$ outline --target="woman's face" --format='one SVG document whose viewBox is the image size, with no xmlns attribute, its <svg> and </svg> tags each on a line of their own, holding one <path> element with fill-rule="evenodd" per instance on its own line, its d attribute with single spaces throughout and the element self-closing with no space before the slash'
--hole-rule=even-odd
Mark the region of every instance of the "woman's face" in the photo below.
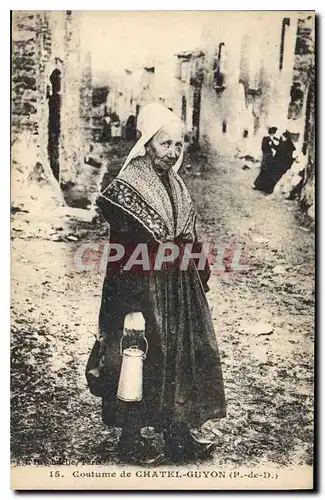
<svg viewBox="0 0 325 500">
<path fill-rule="evenodd" d="M 184 136 L 182 123 L 178 121 L 175 121 L 161 128 L 149 142 L 147 145 L 147 151 L 156 169 L 160 174 L 170 170 L 176 162 L 180 155 L 182 150 Z"/>
</svg>

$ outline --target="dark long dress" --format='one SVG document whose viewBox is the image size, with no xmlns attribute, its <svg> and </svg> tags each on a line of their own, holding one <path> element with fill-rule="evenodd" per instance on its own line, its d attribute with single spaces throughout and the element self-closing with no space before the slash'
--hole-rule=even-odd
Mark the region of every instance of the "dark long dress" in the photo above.
<svg viewBox="0 0 325 500">
<path fill-rule="evenodd" d="M 283 140 L 281 137 L 274 160 L 275 168 L 274 167 L 275 172 L 273 177 L 274 185 L 278 182 L 281 178 L 291 167 L 294 161 L 292 155 L 296 148 L 295 147 L 291 139 Z"/>
<path fill-rule="evenodd" d="M 274 153 L 276 149 L 276 146 L 273 140 L 270 136 L 265 136 L 262 141 L 262 151 L 263 155 L 262 160 L 260 172 L 255 181 L 254 182 L 255 189 L 262 191 L 268 194 L 272 193 L 274 186 L 273 182 L 274 168 Z"/>
<path fill-rule="evenodd" d="M 110 223 L 110 240 L 121 243 L 127 249 L 124 261 L 117 265 L 108 267 L 103 289 L 99 322 L 101 335 L 101 390 L 103 422 L 110 426 L 128 426 L 131 418 L 133 424 L 139 427 L 152 426 L 160 430 L 173 423 L 184 423 L 191 427 L 197 427 L 210 419 L 225 417 L 226 412 L 223 379 L 216 338 L 208 303 L 205 297 L 207 270 L 198 272 L 196 265 L 192 260 L 188 269 L 184 272 L 176 262 L 159 271 L 123 270 L 123 266 L 137 243 L 148 243 L 150 256 L 155 255 L 159 244 L 153 236 L 137 219 L 107 199 L 101 198 L 98 202 L 104 216 Z M 116 398 L 121 359 L 119 352 L 119 343 L 122 335 L 124 318 L 127 313 L 140 311 L 144 314 L 146 322 L 146 335 L 149 345 L 148 355 L 144 363 L 144 376 L 143 399 L 140 403 L 123 403 Z M 174 217 L 180 217 L 173 199 L 173 191 L 167 178 L 161 179 L 157 178 L 157 183 L 163 182 L 172 203 Z M 178 245 L 189 241 L 187 237 L 178 234 L 177 241 Z"/>
</svg>

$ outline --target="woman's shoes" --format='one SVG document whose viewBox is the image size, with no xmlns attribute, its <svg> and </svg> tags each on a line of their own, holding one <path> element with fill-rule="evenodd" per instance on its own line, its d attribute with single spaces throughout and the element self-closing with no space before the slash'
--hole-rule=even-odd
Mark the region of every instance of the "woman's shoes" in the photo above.
<svg viewBox="0 0 325 500">
<path fill-rule="evenodd" d="M 159 448 L 163 448 L 152 439 L 147 439 L 139 434 L 130 434 L 123 431 L 119 442 L 118 451 L 119 460 L 123 463 L 147 466 L 157 466 L 165 462 L 182 463 L 190 462 L 198 459 L 203 460 L 209 458 L 215 448 L 215 443 L 208 440 L 203 440 L 193 436 L 188 428 L 185 424 L 176 424 L 163 431 L 164 443 L 164 452 Z"/>
<path fill-rule="evenodd" d="M 171 427 L 163 432 L 165 443 L 165 454 L 168 459 L 173 462 L 179 463 L 193 460 L 195 457 L 195 453 L 194 442 L 190 434 L 189 430 L 187 426 L 182 424 L 178 424 Z"/>
<path fill-rule="evenodd" d="M 130 439 L 131 436 L 123 435 L 123 431 L 119 444 L 118 448 L 118 452 L 119 460 L 124 463 L 138 465 L 145 465 L 156 466 L 162 464 L 165 460 L 164 454 L 159 451 L 154 445 L 151 441 L 144 438 L 139 434 L 135 439 Z"/>
<path fill-rule="evenodd" d="M 175 463 L 190 462 L 199 459 L 203 460 L 209 458 L 212 454 L 216 446 L 215 442 L 208 439 L 201 439 L 194 436 L 185 424 L 179 424 L 173 426 L 167 430 L 164 431 L 165 447 L 165 456 L 171 461 Z"/>
</svg>

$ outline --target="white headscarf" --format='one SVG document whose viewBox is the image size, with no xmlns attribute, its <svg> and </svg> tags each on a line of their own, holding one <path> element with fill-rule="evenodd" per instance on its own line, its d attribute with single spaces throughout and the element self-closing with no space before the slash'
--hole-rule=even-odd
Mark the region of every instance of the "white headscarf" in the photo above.
<svg viewBox="0 0 325 500">
<path fill-rule="evenodd" d="M 123 171 L 131 161 L 133 159 L 139 156 L 144 156 L 146 152 L 144 146 L 161 128 L 173 121 L 178 121 L 182 123 L 179 117 L 171 111 L 165 106 L 159 103 L 153 102 L 140 109 L 141 110 L 138 116 L 137 124 L 137 128 L 141 134 L 141 136 L 130 152 L 120 171 L 121 174 Z M 181 154 L 172 169 L 177 173 L 183 161 L 183 155 L 184 151 L 182 147 Z"/>
</svg>

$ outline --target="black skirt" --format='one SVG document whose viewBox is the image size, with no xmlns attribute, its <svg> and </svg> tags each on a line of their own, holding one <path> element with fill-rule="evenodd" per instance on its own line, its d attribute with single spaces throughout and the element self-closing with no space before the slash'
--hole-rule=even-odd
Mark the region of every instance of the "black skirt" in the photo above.
<svg viewBox="0 0 325 500">
<path fill-rule="evenodd" d="M 107 277 L 104 283 L 100 316 L 101 346 L 101 371 L 103 410 L 103 422 L 110 426 L 127 426 L 130 418 L 137 422 L 139 427 L 152 426 L 159 430 L 173 423 L 184 423 L 191 427 L 197 427 L 210 419 L 222 418 L 226 415 L 225 397 L 220 358 L 210 311 L 201 280 L 195 265 L 191 263 L 187 272 L 173 267 L 160 271 L 153 271 L 146 275 L 137 275 L 131 272 L 123 273 L 118 277 Z M 143 399 L 140 403 L 123 403 L 116 398 L 121 362 L 119 347 L 125 314 L 141 310 L 146 320 L 146 335 L 149 345 L 148 355 L 144 362 Z"/>
</svg>

